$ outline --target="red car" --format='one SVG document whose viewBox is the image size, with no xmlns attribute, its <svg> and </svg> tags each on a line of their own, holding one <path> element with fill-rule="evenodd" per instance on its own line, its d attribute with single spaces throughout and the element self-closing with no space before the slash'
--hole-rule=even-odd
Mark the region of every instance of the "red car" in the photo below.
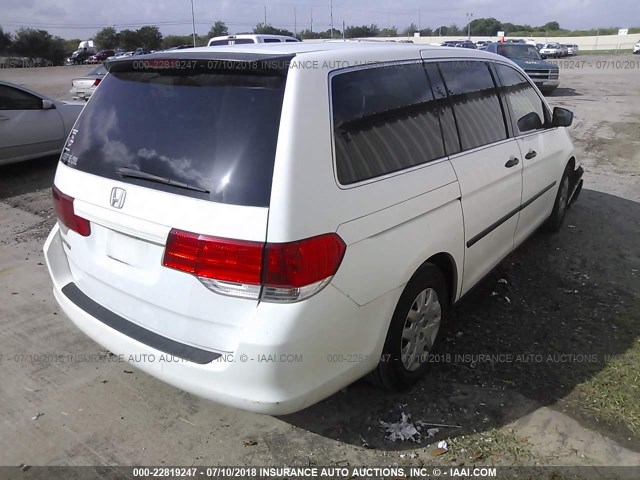
<svg viewBox="0 0 640 480">
<path fill-rule="evenodd" d="M 109 57 L 115 54 L 115 50 L 102 50 L 88 58 L 86 63 L 99 63 L 105 60 Z"/>
</svg>

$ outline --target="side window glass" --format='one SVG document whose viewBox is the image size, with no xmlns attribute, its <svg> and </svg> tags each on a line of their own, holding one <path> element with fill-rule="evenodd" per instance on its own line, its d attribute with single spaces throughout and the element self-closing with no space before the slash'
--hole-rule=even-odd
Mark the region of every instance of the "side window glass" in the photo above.
<svg viewBox="0 0 640 480">
<path fill-rule="evenodd" d="M 331 81 L 334 137 L 337 174 L 339 182 L 346 185 L 388 174 L 444 157 L 444 149 L 435 102 L 422 63 L 394 65 L 358 70 L 335 75 Z"/>
<path fill-rule="evenodd" d="M 4 85 L 0 85 L 0 110 L 36 110 L 42 108 L 42 100 L 39 98 L 26 92 Z"/>
<path fill-rule="evenodd" d="M 434 96 L 436 100 L 437 107 L 437 111 L 440 117 L 446 152 L 447 155 L 452 155 L 461 151 L 460 143 L 450 100 L 447 95 L 446 89 L 440 73 L 435 63 L 427 63 L 425 66 L 431 85 Z"/>
<path fill-rule="evenodd" d="M 536 91 L 522 74 L 516 70 L 508 66 L 500 64 L 494 64 L 502 85 L 501 90 L 509 105 L 518 132 L 523 133 L 543 128 L 548 121 L 549 115 L 542 100 Z"/>
<path fill-rule="evenodd" d="M 462 149 L 467 150 L 506 139 L 507 135 L 506 125 L 497 90 L 487 63 L 475 61 L 452 61 L 450 62 L 441 62 L 439 66 L 450 98 L 453 104 L 453 108 L 458 128 Z"/>
</svg>

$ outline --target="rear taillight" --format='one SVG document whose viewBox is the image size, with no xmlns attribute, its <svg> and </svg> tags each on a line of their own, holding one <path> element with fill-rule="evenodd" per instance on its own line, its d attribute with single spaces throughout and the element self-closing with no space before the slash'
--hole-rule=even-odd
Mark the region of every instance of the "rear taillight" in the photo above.
<svg viewBox="0 0 640 480">
<path fill-rule="evenodd" d="M 90 221 L 76 215 L 74 209 L 74 198 L 62 193 L 55 185 L 52 189 L 52 194 L 54 202 L 54 206 L 57 217 L 60 222 L 69 229 L 72 230 L 85 237 L 91 235 Z"/>
<path fill-rule="evenodd" d="M 196 275 L 205 286 L 215 292 L 238 297 L 258 299 L 271 302 L 293 302 L 302 300 L 320 291 L 337 271 L 347 247 L 336 233 L 328 234 L 288 243 L 270 243 L 252 242 L 213 237 L 172 229 L 169 235 L 162 265 Z"/>
<path fill-rule="evenodd" d="M 94 87 L 96 87 L 100 84 L 101 80 L 102 79 L 99 78 L 95 79 L 95 80 L 93 84 Z"/>
</svg>

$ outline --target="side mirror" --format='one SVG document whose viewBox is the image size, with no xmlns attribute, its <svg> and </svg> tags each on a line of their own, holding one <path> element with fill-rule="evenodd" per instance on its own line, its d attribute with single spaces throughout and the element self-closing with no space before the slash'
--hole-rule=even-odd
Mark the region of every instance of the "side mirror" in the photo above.
<svg viewBox="0 0 640 480">
<path fill-rule="evenodd" d="M 543 123 L 539 115 L 535 112 L 531 112 L 520 118 L 517 122 L 517 125 L 520 132 L 525 132 L 542 128 Z"/>
<path fill-rule="evenodd" d="M 568 127 L 572 125 L 573 119 L 573 113 L 569 110 L 559 107 L 555 107 L 553 111 L 552 120 L 552 127 Z"/>
<path fill-rule="evenodd" d="M 56 108 L 54 103 L 52 101 L 45 99 L 43 99 L 42 102 L 42 109 L 45 110 L 54 109 Z"/>
</svg>

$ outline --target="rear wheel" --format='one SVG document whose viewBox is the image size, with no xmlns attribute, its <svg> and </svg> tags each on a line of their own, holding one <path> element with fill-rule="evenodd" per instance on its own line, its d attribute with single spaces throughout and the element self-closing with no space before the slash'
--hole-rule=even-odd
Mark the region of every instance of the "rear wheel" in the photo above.
<svg viewBox="0 0 640 480">
<path fill-rule="evenodd" d="M 449 309 L 446 283 L 444 277 L 438 268 L 431 264 L 427 264 L 416 274 L 405 288 L 395 309 L 387 335 L 381 360 L 376 369 L 369 375 L 369 379 L 375 384 L 391 390 L 401 390 L 409 387 L 421 378 L 428 368 L 428 357 L 436 342 L 441 326 L 447 317 Z"/>
</svg>

